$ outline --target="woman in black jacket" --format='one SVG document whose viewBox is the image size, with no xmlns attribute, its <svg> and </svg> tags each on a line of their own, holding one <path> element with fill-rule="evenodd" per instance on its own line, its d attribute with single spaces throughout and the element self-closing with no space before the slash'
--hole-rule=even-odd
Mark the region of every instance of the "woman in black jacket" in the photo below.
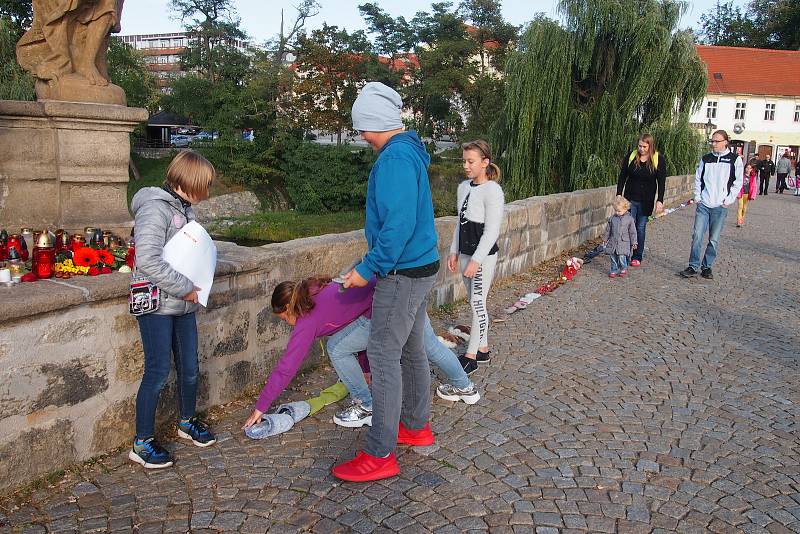
<svg viewBox="0 0 800 534">
<path fill-rule="evenodd" d="M 640 266 L 645 248 L 645 235 L 648 218 L 655 211 L 658 215 L 663 209 L 663 200 L 665 191 L 666 169 L 664 158 L 656 151 L 652 134 L 643 134 L 639 137 L 637 150 L 626 156 L 622 162 L 617 187 L 617 195 L 623 195 L 631 204 L 630 212 L 636 224 L 638 247 L 633 254 L 630 266 Z"/>
</svg>

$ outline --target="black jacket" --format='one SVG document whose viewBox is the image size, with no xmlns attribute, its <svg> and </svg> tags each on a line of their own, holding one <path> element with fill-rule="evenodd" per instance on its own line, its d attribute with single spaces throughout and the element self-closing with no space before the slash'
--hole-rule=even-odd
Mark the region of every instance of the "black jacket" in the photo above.
<svg viewBox="0 0 800 534">
<path fill-rule="evenodd" d="M 760 178 L 765 179 L 775 174 L 775 165 L 773 161 L 764 159 L 765 160 L 759 160 L 757 164 L 757 170 L 758 168 Z"/>
<path fill-rule="evenodd" d="M 663 203 L 665 191 L 666 172 L 665 159 L 662 153 L 658 155 L 658 168 L 651 170 L 646 163 L 636 166 L 638 158 L 638 153 L 630 163 L 630 155 L 626 155 L 622 162 L 617 185 L 617 195 L 622 195 L 630 201 L 641 202 L 643 209 L 643 214 L 649 216 L 653 213 L 657 193 L 657 200 Z"/>
</svg>

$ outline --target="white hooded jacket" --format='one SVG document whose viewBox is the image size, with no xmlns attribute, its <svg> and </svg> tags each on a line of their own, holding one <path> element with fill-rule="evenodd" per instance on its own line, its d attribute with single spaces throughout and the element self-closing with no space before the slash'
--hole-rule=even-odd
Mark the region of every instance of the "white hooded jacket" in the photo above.
<svg viewBox="0 0 800 534">
<path fill-rule="evenodd" d="M 712 152 L 702 156 L 698 165 L 695 178 L 694 198 L 695 202 L 699 202 L 709 208 L 720 207 L 723 203 L 728 206 L 734 203 L 743 183 L 743 161 L 737 154 L 727 149 L 721 153 Z"/>
</svg>

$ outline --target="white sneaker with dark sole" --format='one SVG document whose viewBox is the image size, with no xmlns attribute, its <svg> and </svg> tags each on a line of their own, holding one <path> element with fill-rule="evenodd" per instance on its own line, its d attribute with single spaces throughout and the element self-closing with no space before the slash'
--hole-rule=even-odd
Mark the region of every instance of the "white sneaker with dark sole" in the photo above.
<svg viewBox="0 0 800 534">
<path fill-rule="evenodd" d="M 450 384 L 442 383 L 436 389 L 436 395 L 445 400 L 456 402 L 460 400 L 469 405 L 477 403 L 480 398 L 480 394 L 475 386 L 472 385 L 468 388 L 458 388 Z"/>
<path fill-rule="evenodd" d="M 203 442 L 195 440 L 191 435 L 181 430 L 179 428 L 177 433 L 180 438 L 184 439 L 191 440 L 195 446 L 202 447 L 207 447 L 212 445 L 216 443 L 216 439 L 213 439 L 207 442 Z"/>
</svg>

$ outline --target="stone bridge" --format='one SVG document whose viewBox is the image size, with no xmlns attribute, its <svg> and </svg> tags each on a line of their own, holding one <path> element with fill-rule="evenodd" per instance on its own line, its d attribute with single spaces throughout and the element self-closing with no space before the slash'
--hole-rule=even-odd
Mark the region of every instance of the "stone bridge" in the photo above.
<svg viewBox="0 0 800 534">
<path fill-rule="evenodd" d="M 277 438 L 252 443 L 239 430 L 254 399 L 232 400 L 248 386 L 262 382 L 287 334 L 261 309 L 274 281 L 324 269 L 330 272 L 359 252 L 356 237 L 320 237 L 288 245 L 240 251 L 237 265 L 223 261 L 214 303 L 201 319 L 206 405 L 221 405 L 210 412 L 221 442 L 207 450 L 171 443 L 178 461 L 175 468 L 153 474 L 128 463 L 125 450 L 107 455 L 0 503 L 0 525 L 16 531 L 126 531 L 357 532 L 483 531 L 502 532 L 800 532 L 800 384 L 800 291 L 796 282 L 800 248 L 796 234 L 800 198 L 772 195 L 752 202 L 745 227 L 736 229 L 734 212 L 728 217 L 713 281 L 682 279 L 675 274 L 686 265 L 693 210 L 690 206 L 650 224 L 644 264 L 623 280 L 607 279 L 608 259 L 601 256 L 581 270 L 576 279 L 492 327 L 493 362 L 473 375 L 484 396 L 474 407 L 434 398 L 432 424 L 438 443 L 432 447 L 399 449 L 400 477 L 362 485 L 337 482 L 329 473 L 330 466 L 350 457 L 363 443 L 364 433 L 334 426 L 331 406 Z M 120 291 L 87 285 L 83 292 L 71 289 L 38 319 L 22 312 L 23 305 L 7 307 L 0 357 L 6 362 L 0 387 L 3 426 L 0 465 L 7 488 L 120 444 L 131 436 L 130 399 L 137 379 L 135 334 L 121 310 Z M 503 278 L 490 299 L 495 318 L 501 308 L 554 275 L 558 266 L 539 263 L 596 236 L 613 191 L 604 189 L 521 201 L 510 206 L 504 234 L 506 256 Z M 304 399 L 335 380 L 330 367 L 325 365 L 297 379 L 284 400 Z M 458 284 L 443 278 L 435 294 L 440 304 L 458 297 Z M 671 202 L 686 198 L 687 178 L 670 178 Z M 339 245 L 336 255 L 318 258 L 310 250 L 322 243 Z M 36 376 L 41 390 L 21 392 L 21 378 Z M 465 322 L 468 312 L 462 304 L 444 323 Z M 260 260 L 264 249 L 283 261 Z M 441 236 L 452 221 L 439 221 Z M 37 335 L 26 333 L 41 319 Z"/>
</svg>

